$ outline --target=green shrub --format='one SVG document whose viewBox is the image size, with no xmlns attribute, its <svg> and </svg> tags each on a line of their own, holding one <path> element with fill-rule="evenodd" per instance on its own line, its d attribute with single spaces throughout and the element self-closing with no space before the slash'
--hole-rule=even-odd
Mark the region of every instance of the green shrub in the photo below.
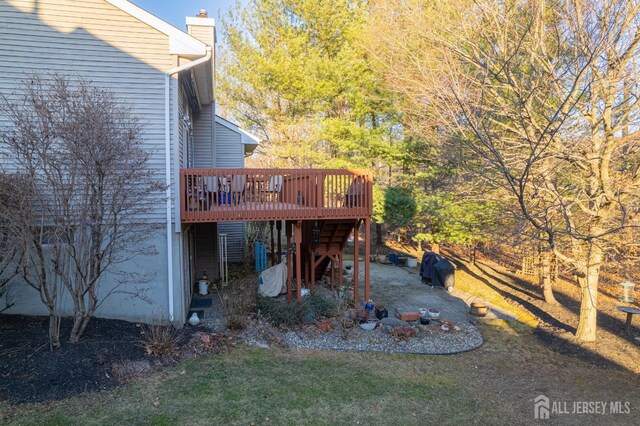
<svg viewBox="0 0 640 426">
<path fill-rule="evenodd" d="M 313 312 L 314 312 L 316 318 L 323 317 L 330 317 L 335 316 L 336 310 L 336 303 L 331 299 L 316 295 L 312 295 L 303 299 L 303 307 Z"/>
<path fill-rule="evenodd" d="M 312 323 L 321 317 L 330 317 L 335 315 L 336 309 L 336 304 L 331 300 L 317 295 L 314 295 L 303 298 L 301 305 L 295 301 L 289 302 L 285 300 L 266 297 L 258 296 L 256 303 L 256 311 L 271 322 L 275 327 L 289 327 Z"/>
</svg>

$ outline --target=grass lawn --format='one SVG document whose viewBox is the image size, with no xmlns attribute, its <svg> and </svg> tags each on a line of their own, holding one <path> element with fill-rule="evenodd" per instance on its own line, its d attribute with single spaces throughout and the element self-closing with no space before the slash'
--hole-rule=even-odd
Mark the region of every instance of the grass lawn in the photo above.
<svg viewBox="0 0 640 426">
<path fill-rule="evenodd" d="M 516 282 L 499 270 L 489 270 L 484 263 L 481 267 L 461 267 L 456 274 L 458 287 L 518 313 L 519 322 L 487 321 L 478 324 L 486 343 L 475 351 L 449 356 L 395 355 L 375 353 L 344 353 L 282 349 L 251 349 L 243 347 L 185 362 L 136 380 L 126 386 L 99 393 L 88 393 L 57 402 L 11 405 L 0 401 L 0 424 L 35 425 L 150 424 L 160 425 L 205 424 L 408 424 L 538 424 L 533 415 L 533 399 L 542 394 L 572 410 L 573 402 L 619 402 L 631 411 L 620 414 L 551 414 L 550 424 L 637 424 L 640 417 L 640 379 L 636 373 L 640 361 L 637 345 L 615 331 L 621 326 L 605 312 L 602 316 L 601 342 L 579 345 L 569 341 L 555 342 L 556 333 L 540 327 L 540 316 L 570 323 L 574 318 L 565 313 L 576 303 L 558 288 L 557 295 L 566 298 L 564 305 L 545 312 L 536 297 L 527 294 L 526 283 Z"/>
<path fill-rule="evenodd" d="M 542 393 L 552 398 L 567 400 L 629 400 L 633 408 L 632 414 L 589 417 L 581 416 L 555 419 L 561 421 L 618 424 L 630 424 L 639 415 L 640 401 L 637 376 L 622 370 L 595 369 L 582 361 L 551 352 L 536 342 L 528 326 L 497 321 L 482 327 L 487 343 L 479 350 L 454 356 L 418 356 L 354 353 L 313 352 L 279 349 L 237 349 L 187 362 L 144 378 L 124 387 L 101 393 L 87 394 L 59 402 L 14 406 L 0 405 L 0 423 L 33 425 L 100 424 L 298 424 L 302 423 L 321 424 L 524 424 L 533 423 L 533 398 Z"/>
</svg>

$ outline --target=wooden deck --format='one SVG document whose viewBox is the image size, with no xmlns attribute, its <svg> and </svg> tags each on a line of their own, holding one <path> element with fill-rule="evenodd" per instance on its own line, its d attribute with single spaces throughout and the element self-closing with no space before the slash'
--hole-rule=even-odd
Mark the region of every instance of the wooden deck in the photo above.
<svg viewBox="0 0 640 426">
<path fill-rule="evenodd" d="M 350 219 L 367 218 L 371 216 L 373 202 L 371 173 L 367 171 L 348 170 L 270 169 L 182 169 L 180 174 L 181 218 L 183 223 L 239 221 L 304 220 L 323 219 Z"/>
</svg>

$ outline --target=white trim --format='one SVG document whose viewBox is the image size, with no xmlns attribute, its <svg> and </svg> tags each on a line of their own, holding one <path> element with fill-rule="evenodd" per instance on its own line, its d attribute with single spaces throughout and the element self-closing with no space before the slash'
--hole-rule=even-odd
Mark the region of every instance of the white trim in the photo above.
<svg viewBox="0 0 640 426">
<path fill-rule="evenodd" d="M 173 203 L 171 187 L 171 157 L 170 152 L 171 148 L 170 103 L 170 82 L 171 76 L 165 73 L 165 163 L 166 185 L 166 221 L 167 265 L 168 310 L 169 321 L 173 323 L 174 319 L 173 268 L 173 253 L 171 217 L 171 208 Z"/>
<path fill-rule="evenodd" d="M 190 17 L 186 17 L 186 24 L 192 26 L 198 26 L 215 27 L 215 20 L 212 18 Z"/>
<path fill-rule="evenodd" d="M 206 44 L 143 9 L 136 5 L 126 0 L 104 0 L 107 2 L 160 32 L 169 36 L 170 46 L 170 53 L 185 56 L 201 56 L 206 54 Z"/>
<path fill-rule="evenodd" d="M 176 142 L 173 147 L 175 156 L 174 163 L 175 168 L 174 177 L 176 180 L 176 185 L 179 185 L 179 171 L 180 165 L 175 151 L 177 151 L 178 125 L 178 97 L 177 95 L 179 88 L 177 80 L 172 78 L 173 75 L 196 66 L 200 64 L 211 60 L 212 54 L 211 47 L 205 46 L 206 55 L 198 59 L 178 67 L 172 68 L 165 73 L 165 168 L 166 190 L 166 229 L 167 251 L 167 269 L 168 305 L 169 319 L 172 323 L 175 319 L 174 303 L 173 262 L 173 257 L 172 206 L 175 206 L 175 213 L 176 217 L 175 228 L 176 233 L 181 233 L 180 207 L 178 193 L 176 190 L 176 198 L 179 202 L 174 201 L 171 185 L 171 146 L 172 134 Z M 171 128 L 171 113 L 170 109 L 171 103 L 170 89 L 172 81 L 174 81 L 174 101 L 175 108 L 173 116 L 173 121 L 174 129 Z M 182 271 L 179 276 L 182 278 Z"/>
<path fill-rule="evenodd" d="M 205 46 L 205 52 L 202 52 L 204 56 L 196 60 L 187 63 L 177 67 L 172 68 L 165 72 L 168 75 L 172 75 L 192 68 L 198 65 L 206 62 L 211 60 L 212 56 L 212 48 L 209 46 Z"/>
</svg>

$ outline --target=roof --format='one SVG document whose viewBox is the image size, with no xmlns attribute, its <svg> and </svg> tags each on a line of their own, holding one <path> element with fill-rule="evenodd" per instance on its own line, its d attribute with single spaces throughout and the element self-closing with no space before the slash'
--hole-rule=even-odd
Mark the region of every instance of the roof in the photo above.
<svg viewBox="0 0 640 426">
<path fill-rule="evenodd" d="M 170 46 L 170 53 L 187 57 L 200 57 L 207 54 L 206 44 L 192 36 L 166 22 L 136 5 L 126 0 L 105 0 L 105 1 L 118 8 L 162 33 L 166 34 L 169 38 Z"/>
<path fill-rule="evenodd" d="M 260 138 L 244 130 L 237 125 L 215 114 L 215 122 L 241 135 L 241 142 L 245 147 L 245 154 L 251 154 L 260 142 Z"/>
</svg>

